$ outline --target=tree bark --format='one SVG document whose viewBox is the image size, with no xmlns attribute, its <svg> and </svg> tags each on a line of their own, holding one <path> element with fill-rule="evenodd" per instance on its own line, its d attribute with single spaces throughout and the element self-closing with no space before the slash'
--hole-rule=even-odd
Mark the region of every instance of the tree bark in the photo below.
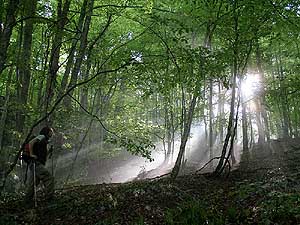
<svg viewBox="0 0 300 225">
<path fill-rule="evenodd" d="M 249 159 L 249 146 L 248 129 L 247 111 L 247 104 L 244 100 L 243 94 L 241 93 L 242 111 L 242 127 L 243 145 L 243 161 L 244 159 L 246 163 Z"/>
<path fill-rule="evenodd" d="M 236 89 L 236 85 L 237 69 L 237 54 L 234 63 L 234 65 L 232 81 L 231 103 L 230 109 L 230 113 L 228 121 L 227 133 L 225 139 L 222 150 L 221 157 L 216 168 L 214 172 L 216 174 L 220 173 L 222 170 L 225 159 L 228 146 L 230 138 L 232 138 L 234 131 L 233 123 L 234 119 L 235 111 Z M 236 54 L 238 53 L 236 52 L 235 52 Z"/>
<path fill-rule="evenodd" d="M 232 87 L 231 98 L 230 113 L 228 121 L 227 133 L 225 139 L 222 150 L 221 156 L 217 166 L 214 172 L 215 174 L 219 174 L 222 172 L 225 159 L 228 146 L 230 138 L 233 138 L 234 134 L 234 127 L 233 125 L 235 112 L 236 90 L 236 86 L 237 86 L 236 82 L 239 68 L 238 67 L 239 50 L 238 47 L 239 38 L 238 29 L 239 23 L 238 19 L 238 15 L 236 11 L 237 9 L 237 3 L 235 0 L 234 5 L 234 14 L 233 18 L 234 22 L 234 27 L 233 27 L 235 34 L 233 42 L 233 65 L 232 78 L 232 82 L 231 89 Z"/>
<path fill-rule="evenodd" d="M 214 157 L 213 148 L 213 116 L 213 105 L 212 101 L 213 95 L 213 83 L 212 79 L 210 79 L 209 84 L 209 156 L 210 154 L 209 159 L 210 160 Z M 213 165 L 211 162 L 211 167 L 213 167 Z"/>
<path fill-rule="evenodd" d="M 7 54 L 8 48 L 10 44 L 10 39 L 12 34 L 13 28 L 16 22 L 16 18 L 18 10 L 19 0 L 9 0 L 8 5 L 6 9 L 6 13 L 5 20 L 3 23 L 3 27 L 0 27 L 0 76 L 6 66 Z M 2 19 L 3 15 L 1 15 L 0 20 L 0 24 L 2 23 Z M 3 7 L 4 3 L 2 0 L 1 8 Z"/>
<path fill-rule="evenodd" d="M 256 110 L 255 113 L 256 122 L 258 130 L 258 143 L 261 144 L 265 142 L 265 134 L 263 125 L 261 115 L 261 105 L 259 99 L 255 99 Z"/>
<path fill-rule="evenodd" d="M 88 0 L 84 0 L 83 4 L 82 5 L 77 27 L 78 27 L 78 32 L 73 39 L 71 45 L 69 52 L 68 57 L 66 68 L 64 73 L 63 78 L 61 82 L 60 89 L 58 97 L 59 98 L 65 93 L 66 89 L 67 89 L 69 76 L 71 72 L 73 64 L 74 64 L 74 58 L 78 41 L 82 35 L 82 33 L 84 22 L 86 11 L 87 4 Z"/>
<path fill-rule="evenodd" d="M 88 32 L 90 27 L 91 18 L 93 10 L 94 0 L 88 0 L 87 6 L 87 10 L 86 17 L 84 22 L 83 29 L 80 39 L 80 45 L 78 50 L 78 54 L 76 56 L 75 62 L 71 75 L 70 81 L 68 87 L 68 89 L 73 86 L 77 83 L 78 75 L 80 71 L 80 68 L 82 64 L 83 60 L 85 56 L 86 51 L 87 43 Z M 66 102 L 66 108 L 69 109 L 71 108 L 71 99 L 69 98 L 67 98 L 65 104 Z M 69 94 L 72 95 L 72 92 Z"/>
<path fill-rule="evenodd" d="M 225 113 L 224 111 L 225 97 L 223 93 L 222 92 L 222 85 L 219 81 L 219 95 L 218 99 L 219 99 L 218 105 L 218 109 L 219 125 L 218 123 L 219 129 L 219 138 L 220 142 L 219 144 L 223 141 L 224 135 L 224 122 L 225 118 L 224 117 Z"/>
<path fill-rule="evenodd" d="M 165 158 L 165 163 L 168 163 L 169 158 L 170 160 L 171 152 L 171 148 L 172 144 L 171 139 L 171 130 L 170 117 L 168 108 L 169 104 L 168 100 L 166 100 L 164 105 L 165 109 L 165 130 L 166 134 L 165 135 L 167 138 L 166 143 L 167 141 L 167 146 Z"/>
<path fill-rule="evenodd" d="M 57 18 L 55 34 L 53 39 L 50 57 L 49 66 L 48 77 L 46 87 L 46 93 L 45 98 L 46 96 L 45 103 L 46 101 L 45 111 L 47 112 L 49 105 L 51 102 L 53 95 L 53 91 L 57 75 L 57 73 L 59 69 L 59 64 L 60 52 L 62 44 L 63 36 L 64 32 L 64 28 L 68 20 L 67 16 L 69 11 L 70 5 L 71 0 L 67 0 L 65 1 L 63 7 L 62 4 L 62 0 L 58 0 L 57 13 Z"/>
<path fill-rule="evenodd" d="M 12 66 L 9 72 L 8 77 L 6 84 L 6 92 L 4 105 L 0 108 L 1 112 L 2 110 L 0 121 L 0 151 L 1 153 L 3 142 L 4 134 L 8 111 L 11 93 L 10 88 L 12 76 L 13 71 L 13 67 Z"/>
<path fill-rule="evenodd" d="M 18 132 L 22 132 L 24 127 L 27 101 L 30 82 L 31 76 L 31 62 L 32 44 L 32 40 L 34 21 L 32 18 L 35 14 L 37 2 L 37 0 L 32 1 L 30 0 L 24 0 L 24 8 L 25 16 L 29 17 L 25 22 L 23 36 L 23 40 L 20 60 L 23 61 L 18 63 L 19 79 L 20 85 L 18 88 L 18 94 L 19 92 L 18 98 L 21 108 L 19 112 L 17 117 L 18 125 Z"/>
<path fill-rule="evenodd" d="M 260 96 L 260 100 L 261 114 L 264 126 L 264 130 L 267 141 L 271 140 L 270 139 L 270 134 L 269 129 L 270 131 L 268 120 L 265 101 L 266 101 L 265 96 L 265 89 L 264 91 L 265 84 L 265 80 L 264 73 L 262 65 L 262 57 L 258 41 L 256 41 L 256 62 L 260 79 L 260 88 L 259 92 Z"/>
<path fill-rule="evenodd" d="M 290 127 L 289 124 L 290 124 L 288 110 L 288 106 L 287 93 L 285 85 L 284 80 L 283 66 L 281 60 L 276 57 L 278 71 L 279 81 L 280 87 L 279 85 L 280 97 L 280 102 L 282 110 L 282 116 L 283 120 L 282 122 L 283 138 L 289 138 Z"/>
<path fill-rule="evenodd" d="M 177 159 L 171 173 L 171 178 L 174 179 L 176 178 L 178 174 L 182 163 L 182 159 L 184 154 L 186 145 L 190 132 L 192 122 L 194 111 L 197 101 L 198 95 L 196 94 L 194 94 L 191 101 L 187 117 L 187 120 L 185 124 L 184 125 L 183 134 L 181 140 L 181 142 Z"/>
<path fill-rule="evenodd" d="M 88 90 L 87 86 L 83 86 L 83 89 L 82 87 L 81 92 L 80 101 L 83 107 L 88 108 Z M 82 79 L 84 80 L 88 79 L 90 71 L 91 65 L 91 60 L 90 55 L 89 55 L 86 61 L 86 65 L 82 75 Z"/>
</svg>

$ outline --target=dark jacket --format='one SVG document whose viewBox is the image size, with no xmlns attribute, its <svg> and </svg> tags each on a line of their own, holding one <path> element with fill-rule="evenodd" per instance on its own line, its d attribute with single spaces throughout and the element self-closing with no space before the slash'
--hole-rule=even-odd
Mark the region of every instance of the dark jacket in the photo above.
<svg viewBox="0 0 300 225">
<path fill-rule="evenodd" d="M 48 138 L 43 135 L 45 137 L 40 137 L 41 135 L 37 136 L 36 138 L 40 139 L 35 143 L 34 142 L 33 149 L 33 154 L 37 156 L 37 161 L 38 161 L 44 165 L 46 164 L 48 152 L 47 146 L 49 141 Z"/>
</svg>

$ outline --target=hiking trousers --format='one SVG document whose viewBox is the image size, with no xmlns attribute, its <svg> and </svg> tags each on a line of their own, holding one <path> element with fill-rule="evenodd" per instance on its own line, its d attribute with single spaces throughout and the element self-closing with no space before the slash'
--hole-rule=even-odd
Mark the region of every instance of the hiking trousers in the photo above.
<svg viewBox="0 0 300 225">
<path fill-rule="evenodd" d="M 40 182 L 42 182 L 44 186 L 45 190 L 45 194 L 46 200 L 50 199 L 53 197 L 54 191 L 54 178 L 45 167 L 44 165 L 37 161 L 35 161 L 35 172 L 36 186 L 38 186 Z M 32 201 L 34 196 L 34 162 L 30 162 L 29 165 L 29 174 L 25 199 L 25 201 Z"/>
</svg>

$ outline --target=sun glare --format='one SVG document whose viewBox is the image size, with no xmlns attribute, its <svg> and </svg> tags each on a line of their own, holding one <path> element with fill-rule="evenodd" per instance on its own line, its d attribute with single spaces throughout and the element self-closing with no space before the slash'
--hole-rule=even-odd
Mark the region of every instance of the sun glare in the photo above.
<svg viewBox="0 0 300 225">
<path fill-rule="evenodd" d="M 256 95 L 260 85 L 260 81 L 259 74 L 251 73 L 247 73 L 241 83 L 241 90 L 243 97 L 245 101 L 249 101 L 250 100 Z"/>
</svg>

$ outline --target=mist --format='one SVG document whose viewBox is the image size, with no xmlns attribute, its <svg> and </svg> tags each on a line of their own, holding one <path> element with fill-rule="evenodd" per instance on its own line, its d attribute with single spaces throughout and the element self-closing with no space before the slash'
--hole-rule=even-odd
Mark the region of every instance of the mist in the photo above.
<svg viewBox="0 0 300 225">
<path fill-rule="evenodd" d="M 99 158 L 91 157 L 91 155 L 95 155 L 98 150 L 99 152 L 100 144 L 94 144 L 80 150 L 78 153 L 74 152 L 70 152 L 58 157 L 53 163 L 50 159 L 47 166 L 50 171 L 52 170 L 56 178 L 58 186 L 69 184 L 76 184 L 80 185 L 85 184 L 118 183 L 128 182 L 135 180 L 158 177 L 171 172 L 177 157 L 180 145 L 180 135 L 176 135 L 174 145 L 174 154 L 168 162 L 165 161 L 165 154 L 162 141 L 155 143 L 155 148 L 151 154 L 152 161 L 151 162 L 147 159 L 140 156 L 133 155 L 125 150 L 120 150 L 117 154 Z M 209 161 L 209 149 L 206 142 L 205 131 L 205 126 L 201 121 L 193 124 L 187 144 L 182 168 L 180 172 L 182 174 L 193 173 Z M 215 144 L 213 148 L 214 157 L 219 156 L 221 151 L 221 146 L 216 144 Z M 205 172 L 211 172 L 216 164 L 215 160 L 202 171 Z M 239 158 L 239 153 L 235 154 L 237 159 Z"/>
</svg>

